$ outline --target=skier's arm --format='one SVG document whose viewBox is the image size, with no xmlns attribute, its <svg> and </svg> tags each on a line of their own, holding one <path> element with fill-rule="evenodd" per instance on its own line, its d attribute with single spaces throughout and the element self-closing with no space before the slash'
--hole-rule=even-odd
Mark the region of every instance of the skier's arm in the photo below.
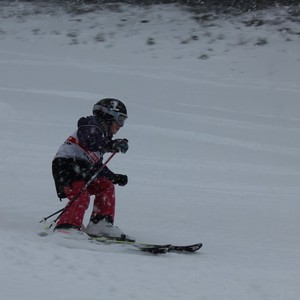
<svg viewBox="0 0 300 300">
<path fill-rule="evenodd" d="M 122 186 L 126 185 L 128 183 L 128 179 L 127 175 L 120 174 L 116 174 L 110 170 L 106 165 L 101 172 L 100 172 L 98 177 L 103 177 L 111 181 L 115 184 Z M 100 169 L 102 166 L 102 162 L 97 162 L 93 167 L 92 169 L 93 173 L 96 173 L 98 169 Z"/>
<path fill-rule="evenodd" d="M 102 151 L 107 141 L 103 133 L 100 128 L 92 124 L 86 124 L 86 122 L 84 122 L 84 118 L 83 118 L 79 120 L 78 125 L 77 135 L 80 142 L 81 143 L 90 151 Z"/>
</svg>

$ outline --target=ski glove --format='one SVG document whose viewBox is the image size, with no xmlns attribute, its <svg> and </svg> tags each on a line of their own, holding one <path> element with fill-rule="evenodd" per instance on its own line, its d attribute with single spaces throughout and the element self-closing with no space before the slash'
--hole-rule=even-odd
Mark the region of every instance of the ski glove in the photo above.
<svg viewBox="0 0 300 300">
<path fill-rule="evenodd" d="M 120 152 L 122 153 L 126 153 L 129 147 L 128 144 L 128 140 L 126 139 L 116 139 L 112 141 L 111 147 L 112 151 Z"/>
<path fill-rule="evenodd" d="M 120 186 L 124 186 L 128 183 L 128 179 L 127 175 L 117 174 L 115 174 L 114 178 L 112 180 L 113 184 L 118 184 Z"/>
</svg>

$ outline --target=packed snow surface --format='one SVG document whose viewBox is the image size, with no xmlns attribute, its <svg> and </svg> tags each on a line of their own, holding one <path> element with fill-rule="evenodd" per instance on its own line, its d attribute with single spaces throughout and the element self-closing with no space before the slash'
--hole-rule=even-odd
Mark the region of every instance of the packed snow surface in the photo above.
<svg viewBox="0 0 300 300">
<path fill-rule="evenodd" d="M 236 17 L 224 16 L 200 22 L 174 5 L 160 5 L 144 8 L 121 6 L 119 10 L 100 10 L 95 12 L 77 13 L 51 8 L 35 12 L 32 5 L 16 2 L 12 5 L 1 4 L 0 35 L 0 192 L 0 264 L 0 299 L 61 300 L 179 299 L 194 300 L 295 300 L 300 298 L 300 150 L 300 24 L 285 17 L 289 10 L 282 8 L 261 12 L 252 12 Z M 186 244 L 203 241 L 204 247 L 195 255 L 169 254 L 156 256 L 109 245 L 95 245 L 81 240 L 67 241 L 58 237 L 41 237 L 37 235 L 44 229 L 39 220 L 64 206 L 56 197 L 51 171 L 51 161 L 58 147 L 76 128 L 78 117 L 90 115 L 93 104 L 103 97 L 121 98 L 127 105 L 129 118 L 117 137 L 127 137 L 131 147 L 125 155 L 118 154 L 109 164 L 112 171 L 129 175 L 129 185 L 117 188 L 116 225 L 142 242 Z M 247 21 L 262 18 L 268 21 L 260 26 L 248 26 Z M 90 211 L 90 207 L 84 219 L 87 223 Z"/>
</svg>

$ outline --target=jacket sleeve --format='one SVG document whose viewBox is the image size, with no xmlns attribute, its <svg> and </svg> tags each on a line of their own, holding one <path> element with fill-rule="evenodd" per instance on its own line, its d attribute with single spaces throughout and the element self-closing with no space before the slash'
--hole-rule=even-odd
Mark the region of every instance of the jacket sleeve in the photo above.
<svg viewBox="0 0 300 300">
<path fill-rule="evenodd" d="M 106 165 L 97 177 L 104 177 L 104 178 L 109 180 L 112 181 L 115 177 L 115 173 L 110 170 Z"/>
<path fill-rule="evenodd" d="M 78 126 L 77 135 L 80 142 L 81 143 L 90 151 L 96 151 L 103 150 L 107 142 L 107 140 L 104 134 L 101 129 L 97 126 L 88 122 L 85 121 L 86 118 L 81 118 L 78 122 Z"/>
<path fill-rule="evenodd" d="M 104 167 L 98 175 L 97 177 L 103 177 L 111 181 L 115 178 L 115 173 L 112 171 L 106 166 L 104 166 Z M 102 161 L 98 161 L 96 164 L 95 163 L 91 169 L 93 175 L 94 174 L 99 170 L 99 169 L 103 167 L 103 165 Z"/>
</svg>

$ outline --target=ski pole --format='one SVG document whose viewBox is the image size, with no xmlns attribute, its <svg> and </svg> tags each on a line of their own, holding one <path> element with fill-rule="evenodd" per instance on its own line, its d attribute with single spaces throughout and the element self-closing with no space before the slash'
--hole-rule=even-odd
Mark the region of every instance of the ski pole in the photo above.
<svg viewBox="0 0 300 300">
<path fill-rule="evenodd" d="M 61 209 L 46 217 L 42 219 L 39 223 L 45 222 L 47 220 L 53 216 L 59 213 L 60 213 L 58 217 L 53 221 L 56 222 L 63 213 L 67 211 L 72 204 L 76 201 L 81 194 L 81 193 L 85 191 L 88 187 L 97 177 L 100 173 L 106 166 L 109 162 L 114 156 L 117 152 L 113 152 L 109 157 L 102 165 L 97 171 L 90 179 L 85 185 L 78 193 L 69 203 L 65 208 Z M 50 223 L 52 224 L 48 227 L 51 228 L 53 223 Z"/>
</svg>

